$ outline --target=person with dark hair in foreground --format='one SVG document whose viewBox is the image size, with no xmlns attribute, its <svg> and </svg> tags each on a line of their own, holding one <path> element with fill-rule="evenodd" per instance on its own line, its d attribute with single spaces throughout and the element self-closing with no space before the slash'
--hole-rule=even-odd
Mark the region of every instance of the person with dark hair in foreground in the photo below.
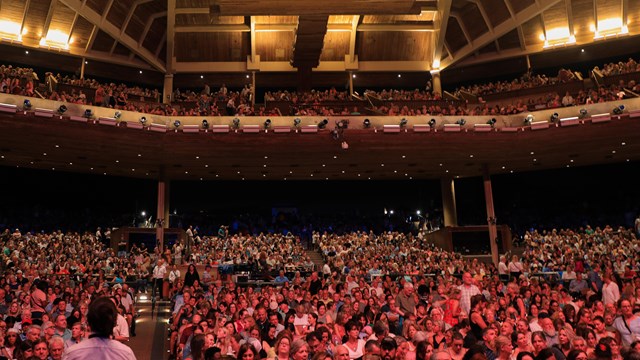
<svg viewBox="0 0 640 360">
<path fill-rule="evenodd" d="M 127 346 L 117 341 L 111 339 L 113 329 L 116 325 L 117 311 L 115 306 L 111 300 L 107 297 L 100 297 L 90 304 L 87 317 L 88 323 L 92 332 L 88 339 L 66 349 L 63 355 L 63 359 L 68 360 L 78 360 L 82 359 L 101 360 L 121 359 L 126 360 L 136 359 L 132 350 Z"/>
</svg>

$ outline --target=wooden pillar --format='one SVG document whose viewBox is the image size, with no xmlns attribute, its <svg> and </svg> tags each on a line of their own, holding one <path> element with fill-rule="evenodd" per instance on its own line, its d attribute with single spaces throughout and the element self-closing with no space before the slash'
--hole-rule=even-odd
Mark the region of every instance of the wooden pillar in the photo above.
<svg viewBox="0 0 640 360">
<path fill-rule="evenodd" d="M 484 191 L 486 206 L 488 227 L 489 231 L 490 243 L 491 254 L 493 263 L 497 266 L 499 259 L 497 237 L 497 231 L 495 211 L 494 206 L 492 192 L 492 186 L 489 172 L 486 164 L 483 169 L 483 173 Z"/>
<path fill-rule="evenodd" d="M 173 75 L 171 74 L 166 74 L 164 80 L 163 97 L 163 101 L 161 101 L 165 104 L 170 104 L 172 99 L 173 89 Z"/>
<path fill-rule="evenodd" d="M 252 71 L 252 90 L 251 88 L 252 94 L 252 106 L 255 106 L 256 92 L 256 72 L 254 71 Z"/>
<path fill-rule="evenodd" d="M 84 79 L 84 76 L 86 61 L 87 60 L 83 57 L 81 60 L 80 76 L 81 79 Z"/>
<path fill-rule="evenodd" d="M 353 95 L 354 91 L 353 90 L 353 72 L 351 71 L 350 70 L 348 74 L 349 94 L 352 95 Z"/>
<path fill-rule="evenodd" d="M 169 197 L 170 193 L 168 180 L 158 180 L 157 203 L 157 213 L 156 217 L 157 221 L 156 226 L 156 236 L 160 250 L 162 251 L 164 244 L 164 229 L 169 228 Z"/>
<path fill-rule="evenodd" d="M 453 226 L 453 227 L 457 226 L 457 216 L 455 194 L 454 180 L 451 178 L 441 178 L 441 188 L 443 208 L 444 226 L 446 227 Z"/>
<path fill-rule="evenodd" d="M 433 88 L 432 90 L 434 94 L 438 94 L 442 95 L 442 88 L 440 75 L 440 71 L 433 71 L 431 72 L 432 78 L 432 82 Z"/>
</svg>

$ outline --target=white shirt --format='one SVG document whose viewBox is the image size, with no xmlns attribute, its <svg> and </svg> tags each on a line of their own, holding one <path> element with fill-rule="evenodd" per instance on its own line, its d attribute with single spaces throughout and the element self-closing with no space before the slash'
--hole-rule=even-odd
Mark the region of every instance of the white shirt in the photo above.
<svg viewBox="0 0 640 360">
<path fill-rule="evenodd" d="M 154 267 L 153 274 L 154 279 L 164 279 L 164 278 L 166 274 L 166 268 L 164 264 L 161 266 L 157 266 L 157 265 Z"/>
<path fill-rule="evenodd" d="M 604 305 L 615 304 L 620 298 L 619 287 L 615 282 L 611 281 L 609 284 L 603 284 L 602 291 L 602 300 Z"/>
<path fill-rule="evenodd" d="M 130 337 L 129 332 L 129 328 L 128 324 L 126 320 L 122 315 L 118 314 L 117 316 L 117 320 L 116 325 L 113 330 L 113 335 L 115 336 L 119 336 L 128 338 Z"/>
<path fill-rule="evenodd" d="M 94 337 L 83 341 L 68 348 L 63 352 L 62 359 L 67 360 L 83 360 L 87 359 L 96 360 L 137 360 L 131 348 L 117 341 L 101 338 Z"/>
<path fill-rule="evenodd" d="M 176 279 L 179 279 L 181 274 L 180 273 L 180 272 L 177 268 L 176 270 L 172 270 L 169 275 L 169 280 L 172 284 Z"/>
</svg>

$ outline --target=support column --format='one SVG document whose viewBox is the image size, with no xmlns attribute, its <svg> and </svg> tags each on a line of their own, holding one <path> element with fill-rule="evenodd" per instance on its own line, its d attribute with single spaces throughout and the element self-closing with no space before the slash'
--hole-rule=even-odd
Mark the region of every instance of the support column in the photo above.
<svg viewBox="0 0 640 360">
<path fill-rule="evenodd" d="M 443 207 L 444 227 L 452 226 L 457 226 L 457 216 L 455 194 L 454 180 L 451 178 L 441 178 L 441 188 Z"/>
<path fill-rule="evenodd" d="M 525 60 L 526 58 L 526 63 L 527 69 L 526 69 L 528 72 L 531 67 L 531 64 L 529 55 L 526 55 Z"/>
<path fill-rule="evenodd" d="M 169 227 L 169 204 L 170 192 L 169 188 L 170 184 L 168 180 L 159 180 L 158 183 L 157 199 L 156 228 L 156 237 L 158 242 L 158 246 L 162 251 L 164 244 L 164 230 Z"/>
<path fill-rule="evenodd" d="M 442 95 L 442 88 L 440 75 L 440 71 L 439 70 L 437 71 L 433 71 L 431 72 L 433 89 L 432 90 L 434 94 L 436 93 Z"/>
<path fill-rule="evenodd" d="M 83 57 L 81 60 L 80 76 L 81 79 L 84 79 L 84 75 L 85 69 L 86 59 Z"/>
<path fill-rule="evenodd" d="M 488 227 L 489 231 L 490 243 L 491 254 L 493 263 L 497 266 L 498 265 L 499 257 L 497 239 L 497 232 L 496 219 L 493 200 L 492 190 L 492 186 L 489 172 L 486 164 L 483 169 L 483 176 L 484 190 L 486 206 Z"/>
<path fill-rule="evenodd" d="M 349 80 L 348 78 L 349 90 L 349 94 L 352 95 L 353 95 L 354 91 L 353 90 L 353 72 L 351 71 L 350 70 L 348 74 Z"/>
<path fill-rule="evenodd" d="M 255 106 L 256 92 L 256 72 L 254 71 L 252 71 L 252 89 L 251 87 L 252 95 L 251 93 L 252 101 L 252 106 Z"/>
<path fill-rule="evenodd" d="M 171 74 L 166 74 L 164 80 L 163 98 L 162 103 L 166 104 L 170 103 L 172 99 L 173 89 L 173 77 L 175 77 Z"/>
</svg>

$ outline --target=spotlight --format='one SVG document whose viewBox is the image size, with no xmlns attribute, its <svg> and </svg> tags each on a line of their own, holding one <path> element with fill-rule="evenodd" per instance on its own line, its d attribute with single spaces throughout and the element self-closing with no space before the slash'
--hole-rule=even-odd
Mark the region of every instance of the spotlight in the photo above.
<svg viewBox="0 0 640 360">
<path fill-rule="evenodd" d="M 533 115 L 529 114 L 529 116 L 528 114 L 524 120 L 524 124 L 526 125 L 530 125 L 535 119 Z"/>
<path fill-rule="evenodd" d="M 238 118 L 234 118 L 233 121 L 233 127 L 237 129 L 238 127 L 239 129 L 240 123 L 240 119 Z"/>
<path fill-rule="evenodd" d="M 116 111 L 114 115 L 114 119 L 118 120 L 119 119 L 120 119 L 122 114 L 121 113 L 120 111 Z"/>
<path fill-rule="evenodd" d="M 23 109 L 26 110 L 30 110 L 32 106 L 32 105 L 29 99 L 25 99 L 23 103 Z"/>
<path fill-rule="evenodd" d="M 181 125 L 181 121 L 179 120 L 175 120 L 173 124 L 176 129 L 180 127 Z"/>
<path fill-rule="evenodd" d="M 494 118 L 493 118 L 489 120 L 488 119 L 487 124 L 489 124 L 492 128 L 494 127 L 497 120 Z"/>
<path fill-rule="evenodd" d="M 344 119 L 337 122 L 336 123 L 337 128 L 343 129 L 347 129 L 348 127 L 349 121 L 348 119 Z"/>
<path fill-rule="evenodd" d="M 364 128 L 369 128 L 371 125 L 371 123 L 369 119 L 367 118 L 363 120 L 363 124 Z"/>
<path fill-rule="evenodd" d="M 587 109 L 583 108 L 582 107 L 579 111 L 579 118 L 584 118 L 586 117 L 588 113 Z"/>
<path fill-rule="evenodd" d="M 613 114 L 618 115 L 622 114 L 625 108 L 625 106 L 623 105 L 619 105 L 619 106 L 615 108 L 612 110 Z"/>
<path fill-rule="evenodd" d="M 432 118 L 428 123 L 428 125 L 431 127 L 429 128 L 434 128 L 436 124 L 436 119 Z"/>
<path fill-rule="evenodd" d="M 93 116 L 92 111 L 91 109 L 86 109 L 84 113 L 84 117 L 89 118 L 91 118 Z"/>
<path fill-rule="evenodd" d="M 317 125 L 319 129 L 324 129 L 327 125 L 329 121 L 326 118 L 324 119 Z"/>
<path fill-rule="evenodd" d="M 550 120 L 553 124 L 555 122 L 559 119 L 559 115 L 558 113 L 554 113 L 550 116 Z"/>
<path fill-rule="evenodd" d="M 264 123 L 264 127 L 265 129 L 269 128 L 271 124 L 271 120 L 270 119 L 266 119 Z"/>
<path fill-rule="evenodd" d="M 58 111 L 58 113 L 62 114 L 66 112 L 67 111 L 67 107 L 64 105 L 60 105 L 60 106 L 57 111 Z"/>
<path fill-rule="evenodd" d="M 209 124 L 207 120 L 205 119 L 203 119 L 202 122 L 202 127 L 203 129 L 207 129 L 209 128 Z"/>
<path fill-rule="evenodd" d="M 405 127 L 407 125 L 408 121 L 406 118 L 402 118 L 400 122 L 400 127 Z"/>
<path fill-rule="evenodd" d="M 464 126 L 466 124 L 466 120 L 462 118 L 460 120 L 456 121 L 456 125 L 457 124 L 461 126 Z"/>
<path fill-rule="evenodd" d="M 295 118 L 293 122 L 294 126 L 295 127 L 299 127 L 301 124 L 301 119 L 299 118 Z"/>
<path fill-rule="evenodd" d="M 142 117 L 139 119 L 140 123 L 144 126 L 145 125 L 147 121 L 146 117 L 142 116 L 144 117 Z"/>
</svg>

